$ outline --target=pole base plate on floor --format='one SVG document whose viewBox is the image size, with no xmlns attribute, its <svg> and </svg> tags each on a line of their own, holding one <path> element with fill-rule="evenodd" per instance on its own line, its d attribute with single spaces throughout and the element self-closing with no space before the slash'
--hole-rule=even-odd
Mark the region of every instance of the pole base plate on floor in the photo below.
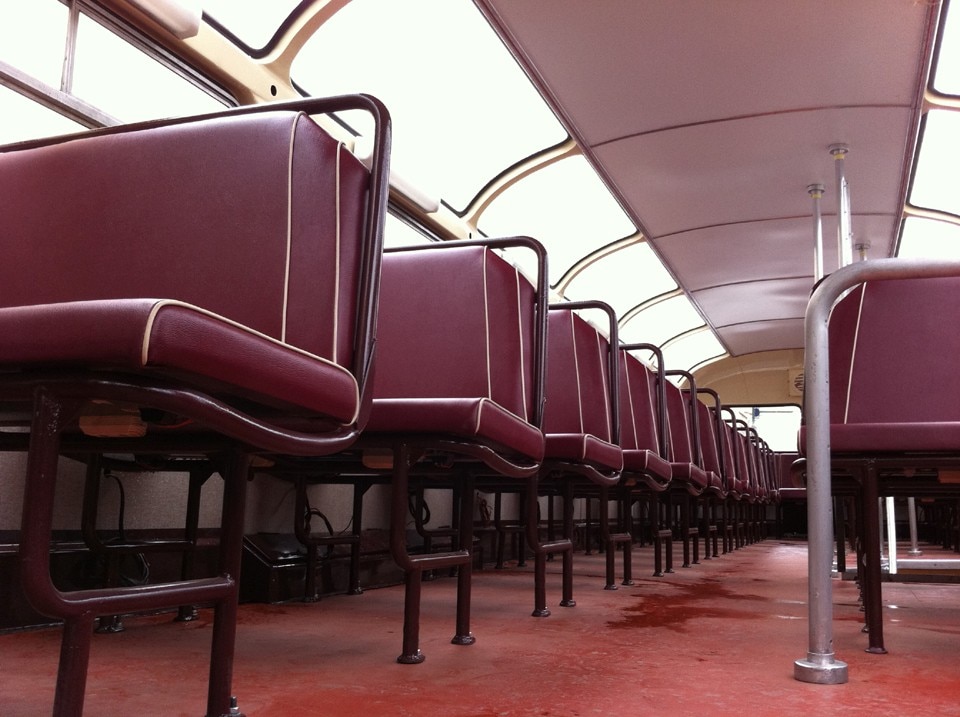
<svg viewBox="0 0 960 717">
<path fill-rule="evenodd" d="M 794 676 L 796 680 L 816 684 L 845 684 L 848 680 L 848 667 L 846 663 L 834 659 L 830 656 L 814 656 L 808 655 L 808 659 L 796 660 L 794 664 Z"/>
</svg>

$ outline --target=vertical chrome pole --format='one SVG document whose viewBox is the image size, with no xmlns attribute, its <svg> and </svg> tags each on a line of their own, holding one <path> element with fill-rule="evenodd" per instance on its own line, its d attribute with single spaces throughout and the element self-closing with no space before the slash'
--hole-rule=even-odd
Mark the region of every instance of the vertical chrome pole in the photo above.
<svg viewBox="0 0 960 717">
<path fill-rule="evenodd" d="M 806 427 L 808 542 L 808 618 L 809 645 L 806 658 L 794 662 L 794 677 L 800 681 L 821 684 L 842 684 L 848 681 L 847 664 L 835 659 L 833 650 L 832 619 L 833 615 L 832 580 L 834 537 L 831 476 L 830 436 L 828 323 L 830 311 L 842 291 L 835 288 L 846 272 L 841 269 L 823 280 L 815 289 L 808 304 L 805 319 L 805 374 L 804 397 Z"/>
<path fill-rule="evenodd" d="M 917 277 L 960 276 L 960 261 L 925 260 L 896 258 L 859 262 L 836 272 L 825 278 L 813 292 L 805 313 L 805 387 L 804 396 L 807 436 L 808 583 L 809 642 L 806 658 L 794 661 L 794 679 L 817 684 L 838 684 L 848 682 L 847 664 L 834 658 L 832 632 L 832 585 L 833 537 L 829 386 L 829 342 L 828 323 L 832 307 L 845 291 L 865 281 Z"/>
<path fill-rule="evenodd" d="M 807 191 L 813 200 L 813 221 L 814 243 L 814 279 L 815 283 L 819 282 L 824 276 L 823 259 L 823 236 L 822 219 L 821 200 L 823 195 L 824 187 L 822 184 L 812 184 L 807 187 Z"/>
<path fill-rule="evenodd" d="M 898 573 L 897 562 L 897 536 L 895 514 L 895 499 L 889 496 L 885 498 L 887 523 L 887 534 L 889 574 L 894 575 Z"/>
<path fill-rule="evenodd" d="M 881 563 L 886 560 L 885 549 L 885 539 L 883 531 L 885 517 L 884 502 L 884 498 L 878 498 L 877 503 L 877 511 L 880 529 L 879 538 L 879 552 Z"/>
<path fill-rule="evenodd" d="M 910 538 L 910 542 L 911 546 L 908 554 L 913 557 L 917 557 L 922 555 L 922 551 L 918 549 L 918 543 L 917 520 L 915 497 L 907 497 Z"/>
<path fill-rule="evenodd" d="M 845 174 L 845 158 L 850 149 L 844 145 L 831 145 L 829 148 L 830 154 L 834 157 L 837 187 L 838 245 L 838 269 L 852 263 L 853 240 L 852 233 L 850 199 L 849 189 Z"/>
</svg>

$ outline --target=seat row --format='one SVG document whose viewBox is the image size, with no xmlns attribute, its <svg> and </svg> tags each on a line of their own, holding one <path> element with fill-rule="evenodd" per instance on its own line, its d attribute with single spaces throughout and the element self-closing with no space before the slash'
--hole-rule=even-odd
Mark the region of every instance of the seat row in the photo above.
<svg viewBox="0 0 960 717">
<path fill-rule="evenodd" d="M 627 579 L 635 502 L 656 497 L 653 538 L 668 548 L 677 529 L 686 564 L 703 539 L 723 533 L 725 550 L 760 537 L 763 523 L 754 507 L 776 499 L 775 461 L 754 431 L 724 410 L 715 394 L 670 382 L 661 357 L 654 372 L 631 352 L 652 347 L 619 345 L 614 312 L 599 302 L 548 306 L 547 257 L 539 243 L 526 237 L 381 251 L 389 164 L 390 114 L 373 97 L 357 96 L 236 110 L 196 119 L 155 122 L 0 148 L 0 196 L 6 225 L 0 283 L 0 403 L 4 416 L 3 449 L 28 451 L 19 561 L 24 593 L 39 612 L 65 620 L 54 714 L 81 714 L 92 627 L 97 616 L 198 604 L 215 606 L 207 716 L 235 713 L 231 678 L 246 482 L 256 470 L 295 481 L 302 518 L 307 484 L 338 481 L 355 485 L 352 587 L 359 589 L 356 570 L 364 489 L 377 482 L 390 486 L 390 553 L 406 575 L 402 663 L 420 663 L 419 616 L 424 572 L 457 569 L 456 644 L 471 644 L 470 599 L 475 490 L 516 492 L 524 497 L 523 527 L 535 556 L 534 615 L 547 615 L 545 562 L 553 554 L 563 559 L 562 605 L 572 605 L 573 501 L 582 496 L 601 500 L 601 531 L 607 543 L 609 587 L 619 545 Z M 218 575 L 173 583 L 62 592 L 50 580 L 48 561 L 58 457 L 82 457 L 96 474 L 100 461 L 128 455 L 187 471 L 193 485 L 215 469 L 225 482 Z M 450 488 L 457 501 L 449 551 L 410 551 L 406 533 L 409 499 L 429 487 Z M 369 170 L 308 115 L 358 108 L 373 114 L 377 131 Z M 544 538 L 537 510 L 543 495 L 562 499 L 562 536 Z M 499 255 L 505 249 L 534 252 L 539 270 L 529 279 Z M 620 502 L 625 524 L 611 529 L 607 503 Z M 301 522 L 297 533 L 315 549 L 323 543 Z M 607 318 L 599 330 L 577 312 L 599 312 Z"/>
<path fill-rule="evenodd" d="M 880 526 L 878 499 L 883 496 L 954 498 L 960 495 L 956 478 L 960 463 L 960 392 L 954 360 L 960 341 L 948 318 L 960 312 L 960 268 L 946 264 L 924 266 L 914 262 L 881 260 L 846 268 L 834 281 L 846 281 L 833 308 L 823 305 L 823 291 L 810 301 L 825 311 L 826 345 L 830 381 L 823 394 L 828 402 L 829 467 L 833 495 L 853 508 L 856 536 L 857 568 L 862 590 L 869 652 L 886 653 L 883 632 L 881 584 L 882 580 Z M 824 426 L 822 406 L 810 413 L 800 435 L 800 448 L 806 458 L 799 462 L 798 471 L 807 471 L 812 428 Z M 838 544 L 838 561 L 842 561 L 843 546 Z"/>
</svg>

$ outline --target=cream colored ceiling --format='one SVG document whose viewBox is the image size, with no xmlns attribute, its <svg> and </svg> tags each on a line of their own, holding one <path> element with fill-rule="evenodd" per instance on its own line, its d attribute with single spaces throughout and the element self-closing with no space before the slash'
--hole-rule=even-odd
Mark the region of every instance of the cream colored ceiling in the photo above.
<svg viewBox="0 0 960 717">
<path fill-rule="evenodd" d="M 866 0 L 779 2 L 764 0 L 524 0 L 476 0 L 683 288 L 731 355 L 803 347 L 802 316 L 813 281 L 813 237 L 808 184 L 823 183 L 827 189 L 824 204 L 827 271 L 836 266 L 835 174 L 828 146 L 843 142 L 851 148 L 845 166 L 851 192 L 855 241 L 870 244 L 870 257 L 890 256 L 895 245 L 915 137 L 919 103 L 937 4 L 907 0 Z"/>
</svg>

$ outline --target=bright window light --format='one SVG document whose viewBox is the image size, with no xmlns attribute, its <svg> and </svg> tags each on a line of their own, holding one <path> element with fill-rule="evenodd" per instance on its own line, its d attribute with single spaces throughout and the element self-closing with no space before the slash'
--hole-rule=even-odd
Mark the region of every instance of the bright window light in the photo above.
<svg viewBox="0 0 960 717">
<path fill-rule="evenodd" d="M 125 122 L 176 116 L 184 116 L 223 109 L 224 105 L 210 95 L 87 17 L 81 15 L 78 33 L 73 93 L 108 114 Z"/>
<path fill-rule="evenodd" d="M 685 296 L 679 295 L 656 303 L 632 317 L 619 328 L 620 338 L 626 343 L 650 343 L 661 346 L 671 338 L 704 324 L 703 319 Z M 667 367 L 674 367 L 670 363 L 666 361 Z"/>
<path fill-rule="evenodd" d="M 18 141 L 81 131 L 86 129 L 79 124 L 7 88 L 0 86 L 0 116 L 4 117 L 4 121 L 0 123 L 0 145 Z"/>
<path fill-rule="evenodd" d="M 938 57 L 932 86 L 937 91 L 945 94 L 960 95 L 960 10 L 957 9 L 958 2 L 951 2 L 945 19 L 941 45 L 938 51 Z"/>
<path fill-rule="evenodd" d="M 585 300 L 595 298 L 605 301 L 612 306 L 618 317 L 622 317 L 639 303 L 675 289 L 677 285 L 646 242 L 636 242 L 612 252 L 586 267 L 569 282 L 563 293 L 569 300 Z"/>
<path fill-rule="evenodd" d="M 960 215 L 960 194 L 956 189 L 960 175 L 960 113 L 944 110 L 931 110 L 927 115 L 921 141 L 918 161 L 910 195 L 910 202 L 915 206 L 941 210 Z"/>
<path fill-rule="evenodd" d="M 636 231 L 632 223 L 583 157 L 573 156 L 542 168 L 521 180 L 498 196 L 478 219 L 479 228 L 488 236 L 530 235 L 543 243 L 549 255 L 551 283 L 555 282 L 571 266 L 586 255 L 616 240 L 631 235 Z"/>
<path fill-rule="evenodd" d="M 391 214 L 387 214 L 384 232 L 384 247 L 387 248 L 426 244 L 430 241 L 426 236 L 405 222 Z"/>
<path fill-rule="evenodd" d="M 898 257 L 911 258 L 944 259 L 953 260 L 960 259 L 960 225 L 952 224 L 948 222 L 916 217 L 908 217 L 905 221 L 899 250 Z"/>
<path fill-rule="evenodd" d="M 702 363 L 708 359 L 724 355 L 725 351 L 720 343 L 708 328 L 704 326 L 702 330 L 694 332 L 669 343 L 663 347 L 664 361 L 666 369 L 689 369 Z"/>
<path fill-rule="evenodd" d="M 292 79 L 313 95 L 333 95 L 362 91 L 375 95 L 389 107 L 393 122 L 392 168 L 428 195 L 441 197 L 456 210 L 464 210 L 486 183 L 525 157 L 565 140 L 567 134 L 470 0 L 423 0 L 413 3 L 390 0 L 354 0 L 342 8 L 317 31 L 297 55 L 291 69 Z M 358 133 L 371 135 L 370 119 L 361 113 L 344 113 L 343 117 Z"/>
<path fill-rule="evenodd" d="M 31 2 L 0 2 L 0 59 L 53 88 L 60 88 L 67 26 L 67 7 L 56 0 L 31 0 Z M 5 114 L 4 123 L 8 121 L 10 116 Z"/>
<path fill-rule="evenodd" d="M 760 437 L 766 441 L 771 450 L 779 452 L 793 452 L 797 450 L 797 439 L 801 421 L 801 409 L 797 406 L 784 405 L 782 406 L 771 406 L 749 407 L 739 406 L 732 408 L 737 417 L 756 429 Z"/>
</svg>

